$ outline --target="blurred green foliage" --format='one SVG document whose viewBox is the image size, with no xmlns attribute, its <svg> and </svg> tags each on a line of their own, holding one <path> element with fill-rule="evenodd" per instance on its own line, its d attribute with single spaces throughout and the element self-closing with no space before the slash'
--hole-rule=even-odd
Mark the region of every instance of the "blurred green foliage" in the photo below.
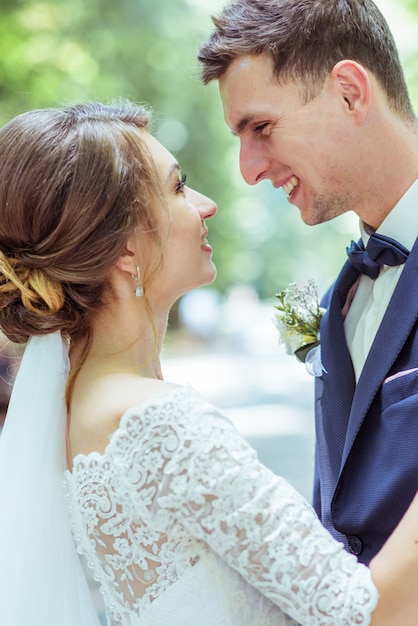
<svg viewBox="0 0 418 626">
<path fill-rule="evenodd" d="M 344 259 L 346 246 L 352 237 L 357 237 L 357 223 L 347 215 L 313 229 L 301 223 L 298 210 L 288 204 L 282 192 L 272 189 L 268 182 L 251 189 L 242 182 L 238 167 L 238 145 L 224 123 L 216 84 L 203 88 L 199 81 L 195 55 L 199 45 L 208 35 L 212 27 L 210 16 L 220 4 L 193 0 L 51 0 L 0 0 L 0 125 L 23 110 L 96 99 L 107 101 L 121 97 L 150 104 L 155 111 L 154 133 L 178 157 L 191 185 L 215 199 L 219 207 L 218 215 L 210 224 L 210 238 L 218 271 L 217 288 L 223 292 L 236 282 L 253 285 L 261 297 L 271 297 L 291 280 L 305 281 L 314 276 L 322 291 L 332 279 Z M 416 48 L 404 58 L 413 102 L 418 103 L 418 55 Z M 404 0 L 405 11 L 412 22 L 418 24 L 417 0 Z"/>
</svg>

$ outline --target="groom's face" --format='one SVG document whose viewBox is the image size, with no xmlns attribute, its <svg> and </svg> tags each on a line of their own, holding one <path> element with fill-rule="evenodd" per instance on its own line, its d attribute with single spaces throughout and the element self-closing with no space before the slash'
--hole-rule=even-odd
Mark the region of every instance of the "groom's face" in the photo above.
<svg viewBox="0 0 418 626">
<path fill-rule="evenodd" d="M 348 130 L 333 93 L 332 84 L 327 80 L 317 97 L 304 104 L 302 85 L 297 82 L 277 83 L 272 72 L 272 62 L 266 54 L 256 56 L 246 56 L 235 59 L 221 78 L 219 84 L 226 123 L 240 141 L 240 166 L 242 175 L 248 184 L 256 184 L 264 179 L 270 179 L 274 187 L 283 189 L 291 203 L 299 208 L 303 220 L 308 224 L 322 223 L 354 207 L 350 197 L 353 181 L 347 179 L 347 164 L 344 153 Z"/>
</svg>

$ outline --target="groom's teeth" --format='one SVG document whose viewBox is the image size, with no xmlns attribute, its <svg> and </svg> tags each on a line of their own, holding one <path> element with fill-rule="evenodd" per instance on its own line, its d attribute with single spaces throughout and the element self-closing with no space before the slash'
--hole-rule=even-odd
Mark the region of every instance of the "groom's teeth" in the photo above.
<svg viewBox="0 0 418 626">
<path fill-rule="evenodd" d="M 297 185 L 298 185 L 299 181 L 297 177 L 296 176 L 292 176 L 286 184 L 282 187 L 285 193 L 289 196 L 290 196 Z"/>
</svg>

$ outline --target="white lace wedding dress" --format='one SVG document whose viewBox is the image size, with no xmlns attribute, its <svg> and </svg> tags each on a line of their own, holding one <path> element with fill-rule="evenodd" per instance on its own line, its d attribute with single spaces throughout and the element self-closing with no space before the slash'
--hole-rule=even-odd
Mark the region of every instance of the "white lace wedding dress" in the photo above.
<svg viewBox="0 0 418 626">
<path fill-rule="evenodd" d="M 184 387 L 127 411 L 103 454 L 80 455 L 75 458 L 72 472 L 64 473 L 74 533 L 79 550 L 84 553 L 102 590 L 110 625 L 115 626 L 280 626 L 295 624 L 281 609 L 305 626 L 366 626 L 377 601 L 377 594 L 368 569 L 361 565 L 327 534 L 306 502 L 294 489 L 259 463 L 255 453 L 241 437 L 227 418 L 190 387 Z"/>
</svg>

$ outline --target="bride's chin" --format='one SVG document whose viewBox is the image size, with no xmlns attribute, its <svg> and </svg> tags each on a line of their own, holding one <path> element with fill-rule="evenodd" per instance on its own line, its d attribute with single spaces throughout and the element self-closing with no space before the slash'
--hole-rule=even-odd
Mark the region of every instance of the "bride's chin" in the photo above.
<svg viewBox="0 0 418 626">
<path fill-rule="evenodd" d="M 212 281 L 215 280 L 215 279 L 217 275 L 217 269 L 215 265 L 212 260 L 210 261 L 212 277 Z"/>
<path fill-rule="evenodd" d="M 209 271 L 208 278 L 200 285 L 203 286 L 208 285 L 214 282 L 217 276 L 217 271 L 215 266 L 213 264 L 211 271 L 210 273 Z"/>
</svg>

